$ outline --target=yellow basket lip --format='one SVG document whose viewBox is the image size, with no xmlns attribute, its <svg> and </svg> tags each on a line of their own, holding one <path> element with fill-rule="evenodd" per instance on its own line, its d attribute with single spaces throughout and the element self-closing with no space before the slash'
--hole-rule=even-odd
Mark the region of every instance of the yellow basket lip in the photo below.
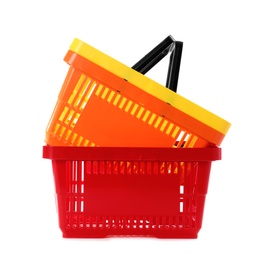
<svg viewBox="0 0 263 260">
<path fill-rule="evenodd" d="M 189 115 L 219 132 L 225 135 L 228 131 L 231 125 L 229 122 L 209 111 L 185 98 L 151 79 L 144 75 L 136 71 L 115 59 L 93 47 L 77 38 L 75 38 L 71 44 L 69 49 L 74 52 L 88 60 L 98 65 L 104 69 L 112 73 L 121 78 L 123 78 L 144 91 L 148 93 L 169 104 L 175 108 Z"/>
</svg>

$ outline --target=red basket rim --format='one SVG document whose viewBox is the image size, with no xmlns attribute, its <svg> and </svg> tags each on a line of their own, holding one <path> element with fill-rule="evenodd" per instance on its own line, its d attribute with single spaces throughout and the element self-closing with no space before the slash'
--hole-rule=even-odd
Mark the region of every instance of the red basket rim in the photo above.
<svg viewBox="0 0 263 260">
<path fill-rule="evenodd" d="M 146 160 L 155 161 L 210 161 L 221 160 L 221 148 L 216 146 L 212 146 L 204 148 L 174 148 L 158 147 L 154 148 L 150 147 L 89 147 L 55 146 L 49 146 L 45 145 L 47 146 L 43 146 L 43 158 L 47 159 L 56 160 L 124 160 L 131 160 L 142 161 Z"/>
</svg>

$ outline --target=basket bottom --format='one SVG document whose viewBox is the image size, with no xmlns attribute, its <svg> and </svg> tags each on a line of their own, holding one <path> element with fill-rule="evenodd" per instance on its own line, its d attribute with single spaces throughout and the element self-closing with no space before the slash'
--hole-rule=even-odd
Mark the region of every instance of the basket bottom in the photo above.
<svg viewBox="0 0 263 260">
<path fill-rule="evenodd" d="M 143 230 L 145 231 L 139 230 L 124 230 L 126 231 L 118 230 L 88 230 L 90 231 L 84 230 L 66 230 L 62 231 L 62 234 L 63 238 L 81 238 L 85 239 L 92 238 L 98 238 L 122 237 L 152 237 L 160 239 L 196 239 L 198 236 L 198 232 L 194 231 L 177 230 L 175 231 L 163 229 L 159 230 L 157 229 L 155 230 Z"/>
<path fill-rule="evenodd" d="M 197 238 L 198 233 L 201 228 L 196 222 L 196 217 L 192 215 L 192 216 L 181 215 L 179 218 L 170 216 L 170 217 L 165 216 L 153 217 L 114 217 L 112 216 L 108 218 L 96 216 L 84 218 L 81 215 L 75 216 L 70 215 L 67 222 L 59 226 L 64 238 L 99 238 L 127 236 L 134 237 L 144 237 L 167 238 Z"/>
</svg>

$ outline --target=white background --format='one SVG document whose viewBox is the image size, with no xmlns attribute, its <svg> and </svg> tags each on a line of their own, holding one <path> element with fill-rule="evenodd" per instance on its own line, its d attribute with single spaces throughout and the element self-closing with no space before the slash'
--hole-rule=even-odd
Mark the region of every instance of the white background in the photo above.
<svg viewBox="0 0 263 260">
<path fill-rule="evenodd" d="M 1 121 L 0 224 L 0 259 L 145 259 L 240 259 L 263 259 L 262 244 L 263 223 L 262 160 L 262 88 L 263 48 L 262 29 L 263 21 L 261 1 L 186 1 L 137 1 L 98 0 L 92 1 L 55 1 L 11 0 L 0 2 L 0 55 Z M 63 239 L 57 223 L 57 215 L 54 200 L 54 187 L 50 160 L 42 160 L 42 147 L 44 143 L 45 130 L 68 68 L 63 59 L 73 39 L 77 37 L 127 65 L 131 66 L 169 34 L 177 40 L 184 42 L 184 46 L 178 88 L 178 93 L 232 123 L 231 127 L 221 146 L 223 154 L 222 160 L 213 163 L 202 228 L 198 240 L 161 240 L 153 238 L 111 238 L 99 240 L 93 239 Z M 165 84 L 166 67 L 159 64 L 147 75 L 161 84 Z"/>
</svg>

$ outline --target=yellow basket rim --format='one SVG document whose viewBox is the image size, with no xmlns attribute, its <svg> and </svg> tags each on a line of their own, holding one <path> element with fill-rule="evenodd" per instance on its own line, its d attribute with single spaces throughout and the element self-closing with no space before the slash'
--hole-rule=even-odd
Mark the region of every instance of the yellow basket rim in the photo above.
<svg viewBox="0 0 263 260">
<path fill-rule="evenodd" d="M 146 76 L 138 72 L 106 54 L 86 43 L 77 38 L 75 38 L 72 42 L 69 49 L 74 52 L 88 60 L 98 65 L 104 69 L 112 73 L 121 78 L 123 78 L 144 91 L 148 93 L 169 104 L 179 110 L 189 115 L 219 132 L 225 135 L 228 131 L 231 125 L 229 122 L 209 111 L 178 94 L 158 83 Z"/>
</svg>

